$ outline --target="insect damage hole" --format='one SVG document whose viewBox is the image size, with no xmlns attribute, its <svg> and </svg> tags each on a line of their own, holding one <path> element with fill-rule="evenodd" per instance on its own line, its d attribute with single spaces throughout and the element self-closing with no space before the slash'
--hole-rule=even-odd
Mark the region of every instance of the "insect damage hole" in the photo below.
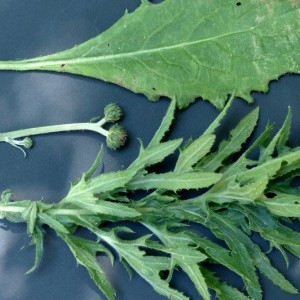
<svg viewBox="0 0 300 300">
<path fill-rule="evenodd" d="M 242 3 L 241 2 L 237 2 L 236 5 L 237 6 L 241 6 Z"/>
</svg>

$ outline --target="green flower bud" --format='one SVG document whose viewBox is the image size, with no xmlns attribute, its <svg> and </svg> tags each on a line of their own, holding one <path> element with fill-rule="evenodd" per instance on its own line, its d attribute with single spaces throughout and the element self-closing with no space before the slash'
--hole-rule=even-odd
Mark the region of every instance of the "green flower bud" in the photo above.
<svg viewBox="0 0 300 300">
<path fill-rule="evenodd" d="M 109 129 L 106 141 L 108 147 L 115 150 L 115 149 L 119 148 L 125 144 L 127 139 L 127 133 L 121 126 L 117 125 L 114 125 Z"/>
<path fill-rule="evenodd" d="M 32 147 L 33 146 L 33 142 L 31 138 L 27 137 L 21 142 L 23 142 L 23 146 L 28 149 Z"/>
<path fill-rule="evenodd" d="M 123 115 L 123 113 L 120 107 L 120 106 L 114 103 L 110 103 L 112 104 L 108 104 L 104 109 L 104 114 L 106 123 L 107 122 L 115 122 L 121 119 Z"/>
<path fill-rule="evenodd" d="M 22 146 L 28 149 L 32 147 L 33 146 L 33 142 L 31 138 L 27 137 L 21 140 L 15 139 L 9 138 L 11 137 L 6 137 L 4 141 L 19 149 L 23 152 L 24 156 L 26 156 L 26 153 L 22 147 Z"/>
<path fill-rule="evenodd" d="M 1 199 L 0 201 L 6 204 L 7 203 L 11 201 L 11 200 L 14 196 L 13 192 L 9 189 L 7 189 L 3 191 L 1 195 Z"/>
</svg>

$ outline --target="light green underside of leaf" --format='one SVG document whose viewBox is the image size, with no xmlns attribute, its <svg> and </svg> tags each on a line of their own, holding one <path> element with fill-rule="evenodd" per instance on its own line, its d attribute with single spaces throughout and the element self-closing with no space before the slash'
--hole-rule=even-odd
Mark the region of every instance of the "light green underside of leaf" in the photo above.
<svg viewBox="0 0 300 300">
<path fill-rule="evenodd" d="M 144 0 L 138 9 L 132 13 L 127 13 L 114 25 L 104 33 L 78 46 L 60 53 L 21 62 L 1 62 L 0 69 L 34 70 L 46 70 L 78 74 L 93 77 L 118 84 L 136 92 L 144 94 L 154 101 L 163 95 L 176 100 L 179 107 L 186 107 L 198 97 L 208 100 L 219 108 L 223 107 L 228 95 L 232 93 L 250 102 L 252 102 L 251 91 L 267 91 L 269 82 L 286 73 L 300 73 L 300 0 L 277 1 L 279 0 L 244 0 L 241 5 L 236 5 L 236 1 L 214 0 L 210 1 L 198 0 L 165 0 L 160 4 L 154 5 Z"/>
</svg>

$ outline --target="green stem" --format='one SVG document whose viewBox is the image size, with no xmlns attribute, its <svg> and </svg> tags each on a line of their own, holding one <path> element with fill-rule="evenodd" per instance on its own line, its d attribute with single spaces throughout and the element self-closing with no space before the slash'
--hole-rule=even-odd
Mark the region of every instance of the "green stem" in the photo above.
<svg viewBox="0 0 300 300">
<path fill-rule="evenodd" d="M 48 61 L 44 61 L 32 59 L 25 59 L 27 60 L 5 61 L 0 61 L 0 70 L 21 71 L 45 70 L 51 70 L 51 67 L 53 67 L 53 70 L 57 69 L 57 66 L 66 64 L 66 60 L 57 60 L 46 62 Z"/>
<path fill-rule="evenodd" d="M 73 58 L 58 58 L 55 53 L 54 55 L 48 55 L 35 58 L 19 60 L 0 61 L 0 70 L 23 71 L 37 71 L 41 70 L 52 71 L 58 71 L 63 72 L 66 65 L 71 64 L 79 64 L 88 63 L 92 64 L 97 62 L 116 57 L 112 55 L 100 57 L 89 57 L 81 58 L 83 57 Z"/>
<path fill-rule="evenodd" d="M 108 131 L 102 128 L 103 121 L 102 120 L 96 123 L 76 123 L 57 125 L 44 126 L 42 127 L 24 129 L 13 131 L 2 133 L 0 133 L 0 142 L 8 142 L 9 139 L 15 139 L 34 135 L 38 135 L 52 133 L 67 131 L 86 130 L 96 132 L 103 135 L 107 138 L 108 132 Z"/>
<path fill-rule="evenodd" d="M 5 203 L 0 203 L 0 216 L 2 212 L 3 214 L 4 212 L 5 218 L 19 220 L 15 222 L 26 222 L 26 220 L 19 216 L 25 211 L 26 211 L 32 202 L 33 201 L 26 200 L 22 201 Z M 43 208 L 42 208 L 40 213 L 39 211 L 37 215 L 39 218 L 39 214 L 47 214 L 54 217 L 81 216 L 86 215 L 84 216 L 93 215 L 91 211 L 83 209 L 73 208 L 49 207 L 51 206 L 50 204 L 48 209 L 46 208 L 47 204 L 46 203 L 42 203 Z"/>
<path fill-rule="evenodd" d="M 0 204 L 0 213 L 17 213 L 19 214 L 23 212 L 26 208 L 27 207 L 21 206 L 12 206 L 5 204 Z"/>
</svg>

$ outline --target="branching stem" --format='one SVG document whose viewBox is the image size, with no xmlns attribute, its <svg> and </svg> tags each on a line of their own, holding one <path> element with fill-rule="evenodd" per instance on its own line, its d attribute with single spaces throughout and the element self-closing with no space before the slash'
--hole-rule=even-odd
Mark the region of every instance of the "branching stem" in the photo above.
<svg viewBox="0 0 300 300">
<path fill-rule="evenodd" d="M 24 129 L 13 131 L 2 133 L 0 133 L 0 142 L 9 142 L 9 140 L 12 140 L 28 136 L 46 134 L 67 131 L 74 131 L 87 130 L 91 131 L 96 132 L 105 136 L 106 138 L 108 135 L 108 131 L 101 127 L 104 123 L 103 120 L 98 121 L 100 122 L 94 123 L 76 123 L 57 125 L 43 126 L 41 127 Z"/>
</svg>

